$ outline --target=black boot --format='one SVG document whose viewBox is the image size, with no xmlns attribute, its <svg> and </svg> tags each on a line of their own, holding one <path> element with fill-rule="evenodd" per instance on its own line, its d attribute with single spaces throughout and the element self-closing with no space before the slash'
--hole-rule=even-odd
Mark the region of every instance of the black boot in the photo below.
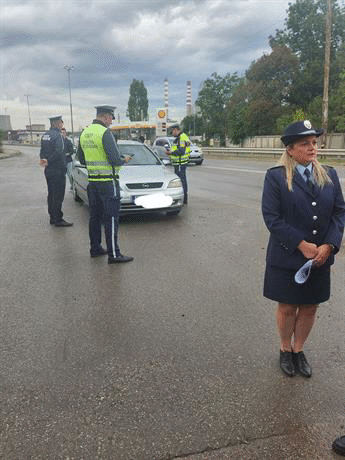
<svg viewBox="0 0 345 460">
<path fill-rule="evenodd" d="M 288 351 L 286 352 L 280 351 L 280 367 L 281 369 L 287 376 L 292 377 L 295 375 L 295 369 L 292 356 L 293 355 L 292 351 Z"/>
<path fill-rule="evenodd" d="M 293 361 L 296 371 L 304 377 L 309 378 L 312 376 L 312 370 L 303 352 L 304 351 L 301 351 L 297 353 L 293 353 Z"/>
<path fill-rule="evenodd" d="M 345 456 L 345 436 L 341 436 L 341 437 L 335 439 L 332 445 L 332 449 L 337 453 L 340 455 Z"/>
</svg>

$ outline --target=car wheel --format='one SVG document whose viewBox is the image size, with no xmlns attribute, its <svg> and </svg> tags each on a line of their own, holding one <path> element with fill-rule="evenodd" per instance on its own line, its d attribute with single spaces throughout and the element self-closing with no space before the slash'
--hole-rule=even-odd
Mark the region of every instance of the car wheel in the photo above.
<svg viewBox="0 0 345 460">
<path fill-rule="evenodd" d="M 82 202 L 82 200 L 79 196 L 76 189 L 75 183 L 73 181 L 73 192 L 74 200 L 77 202 Z"/>
<path fill-rule="evenodd" d="M 182 209 L 177 209 L 179 210 L 167 211 L 167 215 L 171 216 L 175 216 L 179 214 L 181 210 Z"/>
</svg>

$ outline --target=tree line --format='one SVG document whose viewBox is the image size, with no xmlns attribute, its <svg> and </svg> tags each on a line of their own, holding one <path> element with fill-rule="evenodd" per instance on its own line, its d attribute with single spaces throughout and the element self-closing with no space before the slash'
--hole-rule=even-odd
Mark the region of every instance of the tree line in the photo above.
<svg viewBox="0 0 345 460">
<path fill-rule="evenodd" d="M 207 143 L 211 138 L 218 138 L 223 146 L 227 137 L 235 144 L 241 144 L 245 138 L 260 135 L 281 134 L 285 126 L 296 120 L 307 118 L 317 126 L 321 126 L 323 89 L 323 72 L 325 37 L 325 26 L 328 0 L 297 0 L 289 5 L 283 30 L 276 30 L 274 35 L 269 36 L 270 53 L 253 62 L 243 76 L 228 73 L 224 76 L 213 73 L 202 85 L 196 101 L 196 114 L 184 118 L 183 126 L 190 134 L 204 135 Z M 329 98 L 328 132 L 345 132 L 345 8 L 335 0 L 332 4 L 332 35 Z"/>
</svg>

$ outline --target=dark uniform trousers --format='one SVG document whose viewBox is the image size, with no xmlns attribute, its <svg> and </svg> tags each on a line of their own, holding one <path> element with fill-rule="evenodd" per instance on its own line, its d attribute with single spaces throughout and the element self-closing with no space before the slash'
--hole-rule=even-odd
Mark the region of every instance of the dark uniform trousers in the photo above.
<svg viewBox="0 0 345 460">
<path fill-rule="evenodd" d="M 180 178 L 182 183 L 184 194 L 184 203 L 187 203 L 188 199 L 188 189 L 186 173 L 187 165 L 185 164 L 181 164 L 183 165 L 174 165 L 174 171 L 176 175 Z"/>
<path fill-rule="evenodd" d="M 112 257 L 119 257 L 120 251 L 117 239 L 119 218 L 120 200 L 119 186 L 117 182 L 109 181 L 89 182 L 87 190 L 90 210 L 89 233 L 91 246 L 90 250 L 91 254 L 99 252 L 101 245 L 101 226 L 104 225 L 107 249 L 108 255 Z"/>
<path fill-rule="evenodd" d="M 66 180 L 66 170 L 61 168 L 49 168 L 49 166 L 45 168 L 45 175 L 47 183 L 48 193 L 47 201 L 48 203 L 48 212 L 50 216 L 50 222 L 53 223 L 61 222 L 63 218 L 62 206 L 65 194 Z"/>
</svg>

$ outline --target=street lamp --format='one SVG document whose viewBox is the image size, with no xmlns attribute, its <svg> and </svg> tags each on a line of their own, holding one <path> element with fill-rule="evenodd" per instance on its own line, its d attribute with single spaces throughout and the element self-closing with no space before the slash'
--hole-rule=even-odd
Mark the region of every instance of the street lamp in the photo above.
<svg viewBox="0 0 345 460">
<path fill-rule="evenodd" d="M 73 120 L 72 103 L 71 92 L 70 75 L 70 71 L 73 70 L 74 70 L 74 66 L 70 66 L 66 65 L 63 68 L 67 70 L 68 76 L 69 93 L 70 103 L 70 109 L 71 123 L 72 137 L 72 141 L 74 145 L 74 137 Z"/>
<path fill-rule="evenodd" d="M 23 95 L 27 98 L 28 111 L 29 119 L 30 136 L 31 138 L 31 144 L 33 144 L 32 126 L 31 119 L 30 110 L 29 101 L 29 97 L 30 95 L 28 94 Z"/>
</svg>

